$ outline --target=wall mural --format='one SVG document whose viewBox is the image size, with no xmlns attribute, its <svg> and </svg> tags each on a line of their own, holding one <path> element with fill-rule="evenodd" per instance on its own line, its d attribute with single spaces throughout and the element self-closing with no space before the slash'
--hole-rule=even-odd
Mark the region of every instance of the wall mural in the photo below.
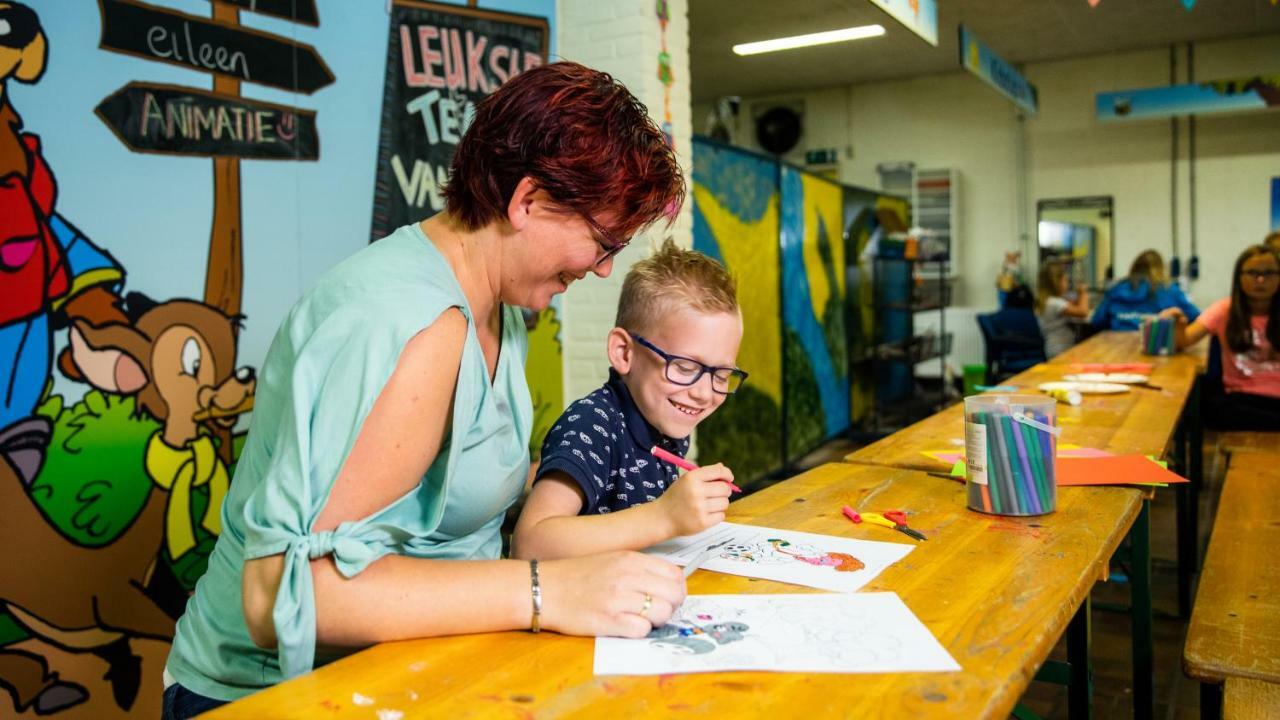
<svg viewBox="0 0 1280 720">
<path fill-rule="evenodd" d="M 750 373 L 749 381 L 699 427 L 697 438 L 699 458 L 702 463 L 724 462 L 741 478 L 755 478 L 782 466 L 782 339 L 780 296 L 778 164 L 773 161 L 695 137 L 693 141 L 693 226 L 694 248 L 723 262 L 737 280 L 739 301 L 743 314 L 745 331 L 738 358 L 738 365 Z"/>
<path fill-rule="evenodd" d="M 838 184 L 784 165 L 781 169 L 782 216 L 780 238 L 782 265 L 782 294 L 784 371 L 784 405 L 786 409 L 786 458 L 793 461 L 849 427 L 849 381 L 845 318 L 845 249 L 842 237 L 842 187 Z"/>
<path fill-rule="evenodd" d="M 159 715 L 162 667 L 175 624 L 221 530 L 221 508 L 252 413 L 256 368 L 288 307 L 318 274 L 367 243 L 379 145 L 378 107 L 391 60 L 416 72 L 439 46 L 415 24 L 412 62 L 387 57 L 388 13 L 384 3 L 306 0 L 211 3 L 192 0 L 89 0 L 40 4 L 0 0 L 0 552 L 0 715 L 100 718 Z M 538 415 L 549 425 L 564 405 L 556 311 L 532 317 L 528 374 Z M 554 0 L 501 0 L 486 9 L 554 15 Z M 484 79 L 491 89 L 501 81 L 489 63 Z M 432 5 L 436 20 L 449 8 Z"/>
</svg>

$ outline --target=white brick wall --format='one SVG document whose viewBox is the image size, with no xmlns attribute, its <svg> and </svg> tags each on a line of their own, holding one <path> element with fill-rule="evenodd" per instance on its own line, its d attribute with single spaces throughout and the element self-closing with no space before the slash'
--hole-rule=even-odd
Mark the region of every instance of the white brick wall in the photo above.
<svg viewBox="0 0 1280 720">
<path fill-rule="evenodd" d="M 663 87 L 658 78 L 658 54 L 660 50 L 660 32 L 654 0 L 559 0 L 557 11 L 560 59 L 577 61 L 612 74 L 644 103 L 657 124 L 663 120 Z M 692 243 L 691 199 L 668 231 L 663 223 L 641 236 L 615 259 L 612 274 L 607 279 L 589 278 L 573 285 L 563 298 L 562 336 L 564 361 L 566 404 L 598 387 L 607 376 L 608 364 L 605 352 L 606 335 L 612 327 L 622 280 L 631 264 L 649 254 L 654 244 L 669 231 L 680 246 L 689 247 Z M 691 103 L 689 70 L 687 0 L 670 0 L 667 40 L 675 82 L 670 91 L 676 150 L 687 177 L 691 169 Z"/>
</svg>

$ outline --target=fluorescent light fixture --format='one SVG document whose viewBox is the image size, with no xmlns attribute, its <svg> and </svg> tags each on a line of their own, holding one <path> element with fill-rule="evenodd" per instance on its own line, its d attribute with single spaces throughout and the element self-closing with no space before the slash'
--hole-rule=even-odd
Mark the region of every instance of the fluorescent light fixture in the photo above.
<svg viewBox="0 0 1280 720">
<path fill-rule="evenodd" d="M 740 55 L 750 55 L 798 48 L 881 36 L 885 34 L 885 28 L 878 24 L 867 25 L 817 33 L 733 45 L 733 53 Z"/>
</svg>

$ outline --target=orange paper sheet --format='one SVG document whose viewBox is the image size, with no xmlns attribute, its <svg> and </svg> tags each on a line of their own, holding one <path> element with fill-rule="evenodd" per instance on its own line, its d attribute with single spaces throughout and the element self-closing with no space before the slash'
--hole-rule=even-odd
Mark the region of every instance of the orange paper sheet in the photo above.
<svg viewBox="0 0 1280 720">
<path fill-rule="evenodd" d="M 1057 457 L 1055 466 L 1056 472 L 1056 485 L 1061 486 L 1110 485 L 1164 483 L 1186 483 L 1188 480 L 1160 466 L 1142 455 L 1118 455 L 1106 457 Z"/>
</svg>

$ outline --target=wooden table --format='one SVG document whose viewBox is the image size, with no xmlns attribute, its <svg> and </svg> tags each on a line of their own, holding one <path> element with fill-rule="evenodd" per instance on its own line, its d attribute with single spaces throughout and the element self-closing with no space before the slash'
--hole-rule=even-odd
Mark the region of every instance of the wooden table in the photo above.
<svg viewBox="0 0 1280 720">
<path fill-rule="evenodd" d="M 1196 537 L 1198 532 L 1196 491 L 1201 479 L 1203 437 L 1199 421 L 1197 396 L 1204 354 L 1182 353 L 1167 357 L 1142 356 L 1133 333 L 1103 332 L 1068 350 L 1048 363 L 1039 364 L 1001 383 L 1019 387 L 1018 392 L 1036 394 L 1038 384 L 1062 379 L 1074 363 L 1151 362 L 1150 382 L 1161 390 L 1137 387 L 1119 395 L 1085 395 L 1079 407 L 1058 403 L 1059 443 L 1098 448 L 1114 454 L 1172 455 L 1176 466 L 1183 469 L 1192 482 L 1176 489 L 1178 528 L 1178 593 L 1180 613 L 1185 617 L 1190 614 L 1193 573 L 1197 563 Z M 846 462 L 918 469 L 931 472 L 948 472 L 950 467 L 923 454 L 927 451 L 963 449 L 953 441 L 963 439 L 963 403 L 959 403 L 844 457 Z M 1154 712 L 1153 647 L 1150 583 L 1149 509 L 1146 502 L 1134 526 L 1132 594 L 1134 686 L 1135 718 L 1150 718 Z"/>
<path fill-rule="evenodd" d="M 1200 680 L 1209 705 L 1225 679 L 1236 676 L 1280 684 L 1280 566 L 1274 558 L 1280 539 L 1280 454 L 1258 452 L 1234 455 L 1223 488 L 1184 651 L 1184 669 L 1190 677 Z"/>
<path fill-rule="evenodd" d="M 1171 357 L 1152 371 L 1150 382 L 1162 390 L 1135 387 L 1125 393 L 1113 395 L 1084 395 L 1081 406 L 1073 407 L 1060 402 L 1057 407 L 1058 423 L 1063 428 L 1058 442 L 1098 448 L 1114 454 L 1164 454 L 1173 439 L 1184 407 L 1197 378 L 1194 357 Z M 845 456 L 848 462 L 935 471 L 949 471 L 951 467 L 922 453 L 936 450 L 960 450 L 964 432 L 963 403 L 957 404 Z M 1059 364 L 1038 364 L 1001 384 L 1019 387 L 1017 393 L 1038 394 L 1037 386 L 1041 383 L 1060 380 L 1071 371 Z"/>
<path fill-rule="evenodd" d="M 1125 488 L 1068 488 L 1060 494 L 1058 512 L 1039 518 L 1017 519 L 988 516 L 965 509 L 963 485 L 909 470 L 833 462 L 731 504 L 731 521 L 876 540 L 900 541 L 890 529 L 849 523 L 839 512 L 844 503 L 865 511 L 900 507 L 911 512 L 912 525 L 930 538 L 868 585 L 867 591 L 895 591 L 964 668 L 957 673 L 807 674 L 747 672 L 652 676 L 592 676 L 593 639 L 513 632 L 410 641 L 377 646 L 208 714 L 211 720 L 242 718 L 365 718 L 382 708 L 402 711 L 405 717 L 660 717 L 674 714 L 708 717 L 872 717 L 1005 718 L 1070 622 L 1087 639 L 1087 598 L 1093 583 L 1106 573 L 1109 559 L 1141 509 L 1139 492 Z M 688 581 L 692 594 L 818 592 L 780 583 L 698 571 Z M 1072 700 L 1088 702 L 1087 682 L 1081 682 Z M 353 706 L 355 692 L 373 703 Z M 1087 665 L 1079 663 L 1073 672 L 1084 673 Z"/>
<path fill-rule="evenodd" d="M 1207 364 L 1208 342 L 1201 342 L 1170 357 L 1144 355 L 1140 349 L 1139 332 L 1103 331 L 1073 346 L 1049 361 L 1054 364 L 1099 363 L 1151 363 L 1159 366 L 1178 359 L 1189 357 L 1195 360 L 1202 372 Z"/>
</svg>

